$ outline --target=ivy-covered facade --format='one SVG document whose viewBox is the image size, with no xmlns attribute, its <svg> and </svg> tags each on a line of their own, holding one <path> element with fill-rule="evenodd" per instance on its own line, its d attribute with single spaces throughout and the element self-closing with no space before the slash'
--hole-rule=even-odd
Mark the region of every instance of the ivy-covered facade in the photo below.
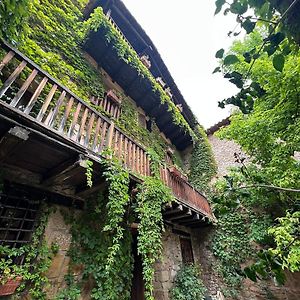
<svg viewBox="0 0 300 300">
<path fill-rule="evenodd" d="M 179 270 L 198 278 L 197 295 L 204 295 L 205 289 L 199 278 L 199 229 L 216 221 L 205 194 L 209 189 L 209 182 L 217 170 L 205 133 L 185 101 L 153 43 L 121 1 L 46 0 L 42 1 L 22 1 L 14 3 L 16 30 L 6 17 L 1 20 L 1 28 L 11 27 L 11 31 L 1 32 L 0 69 L 0 116 L 1 120 L 0 163 L 1 167 L 0 246 L 0 296 L 13 294 L 17 300 L 27 296 L 33 299 L 101 299 L 160 300 L 179 299 L 185 279 L 179 277 L 174 285 L 176 275 Z M 183 265 L 195 264 L 185 271 Z M 11 7 L 5 7 L 8 14 Z M 22 11 L 28 7 L 28 14 Z"/>
</svg>

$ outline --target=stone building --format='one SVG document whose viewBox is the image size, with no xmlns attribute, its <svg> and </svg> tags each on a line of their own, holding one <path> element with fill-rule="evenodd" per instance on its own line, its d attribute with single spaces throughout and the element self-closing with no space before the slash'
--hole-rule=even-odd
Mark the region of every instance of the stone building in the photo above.
<svg viewBox="0 0 300 300">
<path fill-rule="evenodd" d="M 53 299 L 66 288 L 65 275 L 70 274 L 78 279 L 86 267 L 82 264 L 70 266 L 70 247 L 73 238 L 71 227 L 66 220 L 66 215 L 80 216 L 92 198 L 101 192 L 107 196 L 109 185 L 104 173 L 103 161 L 113 155 L 129 173 L 129 190 L 133 202 L 137 184 L 143 183 L 144 178 L 152 176 L 149 148 L 153 147 L 160 156 L 159 173 L 160 179 L 172 192 L 175 201 L 163 208 L 163 218 L 166 229 L 163 235 L 163 256 L 155 265 L 154 294 L 156 300 L 169 300 L 169 292 L 177 272 L 184 263 L 198 263 L 201 259 L 199 251 L 199 230 L 216 220 L 206 198 L 188 180 L 189 166 L 188 161 L 194 146 L 196 122 L 194 115 L 185 101 L 153 43 L 121 1 L 86 1 L 85 7 L 79 7 L 84 1 L 60 1 L 47 1 L 31 13 L 30 25 L 34 28 L 29 39 L 16 49 L 6 42 L 1 42 L 0 75 L 0 159 L 2 188 L 0 202 L 0 244 L 8 249 L 22 249 L 23 245 L 40 245 L 34 237 L 43 216 L 41 206 L 52 207 L 46 224 L 44 236 L 48 246 L 56 248 L 47 274 L 50 284 L 47 289 L 47 299 Z M 132 256 L 134 260 L 131 300 L 144 299 L 141 258 L 137 251 L 138 224 L 132 221 L 131 228 L 124 229 L 133 233 Z M 14 292 L 12 285 L 16 280 L 17 270 L 26 264 L 26 255 L 21 253 L 7 269 L 13 273 L 12 280 L 0 285 L 0 295 L 8 295 Z M 92 273 L 80 291 L 81 299 L 90 299 L 95 280 Z M 100 95 L 92 85 L 93 78 L 99 79 L 105 92 Z M 79 40 L 86 27 L 79 27 L 83 24 L 89 28 L 86 39 Z M 31 286 L 20 295 L 23 300 L 29 297 L 26 293 Z M 92 187 L 86 185 L 92 175 Z M 113 154 L 107 154 L 104 149 L 111 149 Z M 9 257 L 0 253 L 6 261 Z M 20 276 L 25 284 L 27 278 Z M 39 14 L 43 14 L 43 19 L 39 19 Z"/>
</svg>

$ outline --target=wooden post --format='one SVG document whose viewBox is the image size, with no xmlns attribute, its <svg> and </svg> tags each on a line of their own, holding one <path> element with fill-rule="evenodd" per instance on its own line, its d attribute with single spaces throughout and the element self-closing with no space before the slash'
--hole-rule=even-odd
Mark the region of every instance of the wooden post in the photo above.
<svg viewBox="0 0 300 300">
<path fill-rule="evenodd" d="M 112 123 L 110 124 L 106 138 L 106 145 L 104 145 L 108 148 L 111 148 L 112 144 L 112 142 L 114 130 L 115 125 L 114 122 L 110 122 Z"/>
</svg>

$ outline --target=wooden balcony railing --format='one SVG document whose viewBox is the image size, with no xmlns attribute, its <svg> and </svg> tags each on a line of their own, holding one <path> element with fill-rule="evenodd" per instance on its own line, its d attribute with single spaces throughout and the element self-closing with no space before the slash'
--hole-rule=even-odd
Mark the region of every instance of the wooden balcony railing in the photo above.
<svg viewBox="0 0 300 300">
<path fill-rule="evenodd" d="M 123 162 L 125 167 L 143 176 L 150 175 L 149 158 L 144 148 L 117 128 L 112 121 L 102 115 L 66 88 L 18 51 L 3 43 L 2 48 L 8 52 L 0 63 L 0 68 L 3 72 L 2 79 L 4 82 L 0 90 L 0 99 L 7 104 L 29 118 L 33 119 L 38 122 L 62 135 L 66 138 L 71 140 L 98 154 L 99 154 L 106 148 L 110 148 L 114 149 L 115 153 Z"/>
<path fill-rule="evenodd" d="M 0 78 L 3 83 L 0 89 L 0 103 L 31 120 L 40 124 L 69 140 L 81 145 L 98 155 L 106 148 L 111 148 L 117 157 L 122 161 L 124 166 L 133 172 L 143 176 L 151 176 L 150 159 L 145 149 L 115 126 L 113 122 L 94 109 L 48 74 L 42 70 L 34 63 L 17 50 L 5 43 L 2 43 L 2 50 L 6 50 L 6 54 L 0 63 Z M 165 184 L 171 188 L 176 198 L 193 208 L 208 216 L 212 216 L 210 208 L 206 198 L 199 193 L 190 185 L 186 182 L 179 180 L 170 173 L 168 169 L 162 167 L 161 172 L 161 177 Z"/>
<path fill-rule="evenodd" d="M 191 185 L 187 181 L 172 174 L 167 167 L 160 169 L 160 176 L 162 180 L 172 191 L 175 197 L 183 203 L 192 208 L 200 212 L 204 215 L 210 218 L 214 218 L 210 207 L 208 202 L 206 198 Z"/>
</svg>

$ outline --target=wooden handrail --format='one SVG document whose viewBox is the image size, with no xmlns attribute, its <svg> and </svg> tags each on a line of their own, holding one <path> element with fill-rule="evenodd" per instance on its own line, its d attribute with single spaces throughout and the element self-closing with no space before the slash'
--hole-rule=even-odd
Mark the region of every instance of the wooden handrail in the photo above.
<svg viewBox="0 0 300 300">
<path fill-rule="evenodd" d="M 77 96 L 46 72 L 42 70 L 33 62 L 16 49 L 3 41 L 2 48 L 8 52 L 0 63 L 0 70 L 5 74 L 1 78 L 4 82 L 0 89 L 0 102 L 4 102 L 27 117 L 54 131 L 68 139 L 83 146 L 96 154 L 100 154 L 106 148 L 111 148 L 114 152 L 115 156 L 122 162 L 123 166 L 132 172 L 142 176 L 150 176 L 150 158 L 145 148 L 126 134 L 110 120 Z M 167 168 L 163 167 L 160 170 L 161 179 L 170 188 L 177 199 L 212 219 L 213 216 L 206 198 L 192 187 L 189 183 L 172 175 Z M 13 62 L 8 68 L 4 68 L 11 62 Z"/>
</svg>

